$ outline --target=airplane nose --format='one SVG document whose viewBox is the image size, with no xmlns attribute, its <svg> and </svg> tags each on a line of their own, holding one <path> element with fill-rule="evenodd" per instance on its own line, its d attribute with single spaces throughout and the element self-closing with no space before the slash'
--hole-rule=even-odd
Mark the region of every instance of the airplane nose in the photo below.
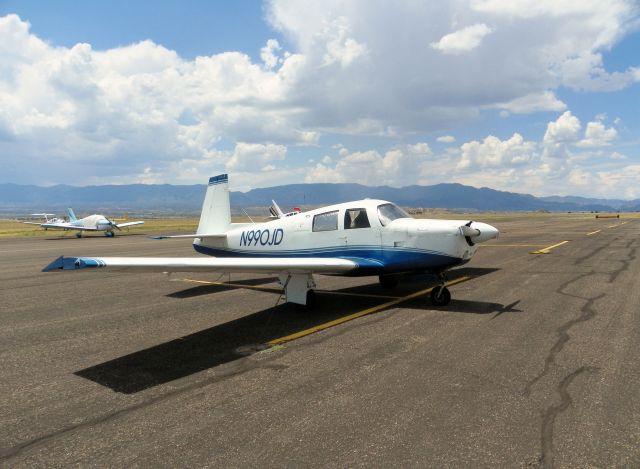
<svg viewBox="0 0 640 469">
<path fill-rule="evenodd" d="M 485 223 L 479 222 L 472 222 L 471 228 L 479 231 L 478 235 L 472 238 L 474 243 L 478 243 L 486 241 L 497 238 L 499 235 L 499 230 L 491 225 Z"/>
</svg>

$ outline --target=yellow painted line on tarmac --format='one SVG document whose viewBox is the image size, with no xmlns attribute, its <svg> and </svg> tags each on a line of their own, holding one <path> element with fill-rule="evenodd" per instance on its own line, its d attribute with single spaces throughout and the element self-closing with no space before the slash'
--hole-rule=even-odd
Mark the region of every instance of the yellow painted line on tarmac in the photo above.
<svg viewBox="0 0 640 469">
<path fill-rule="evenodd" d="M 550 250 L 554 249 L 567 243 L 569 243 L 570 242 L 566 240 L 561 242 L 544 248 L 536 251 L 532 251 L 531 254 L 548 254 Z"/>
<path fill-rule="evenodd" d="M 431 287 L 408 295 L 352 314 L 296 333 L 269 341 L 266 345 L 275 346 L 315 333 L 322 331 L 361 317 L 383 310 L 409 300 L 428 294 L 435 287 Z M 471 277 L 465 276 L 447 282 L 445 286 L 449 286 L 469 280 Z"/>
<path fill-rule="evenodd" d="M 479 244 L 479 247 L 542 247 L 545 245 L 537 244 Z"/>
<path fill-rule="evenodd" d="M 208 281 L 193 279 L 183 278 L 185 279 L 178 279 L 185 282 L 207 285 L 225 286 L 237 288 L 242 288 L 262 290 L 273 290 L 278 288 L 274 286 L 270 287 L 268 284 L 258 285 L 249 285 L 232 283 L 222 282 L 216 282 Z"/>
<path fill-rule="evenodd" d="M 603 230 L 599 229 L 601 230 L 597 230 L 586 234 L 586 236 L 590 236 L 600 232 Z"/>
<path fill-rule="evenodd" d="M 620 223 L 607 226 L 607 228 L 615 228 L 619 226 L 623 225 L 627 223 L 627 221 Z"/>
</svg>

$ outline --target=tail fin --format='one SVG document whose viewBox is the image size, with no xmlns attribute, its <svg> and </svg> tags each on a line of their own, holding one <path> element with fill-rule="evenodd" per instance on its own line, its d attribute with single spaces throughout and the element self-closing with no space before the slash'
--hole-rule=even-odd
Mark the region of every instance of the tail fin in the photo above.
<svg viewBox="0 0 640 469">
<path fill-rule="evenodd" d="M 223 233 L 227 231 L 231 222 L 229 193 L 228 184 L 228 174 L 223 174 L 210 178 L 201 213 L 197 234 L 214 233 Z"/>
<path fill-rule="evenodd" d="M 67 210 L 68 216 L 69 216 L 69 220 L 70 222 L 74 222 L 77 221 L 77 218 L 72 208 L 69 207 Z"/>
</svg>

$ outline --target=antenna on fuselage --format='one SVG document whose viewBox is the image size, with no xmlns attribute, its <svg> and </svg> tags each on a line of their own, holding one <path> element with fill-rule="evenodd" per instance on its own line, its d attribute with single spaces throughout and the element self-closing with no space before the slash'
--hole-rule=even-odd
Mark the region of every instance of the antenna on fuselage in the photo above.
<svg viewBox="0 0 640 469">
<path fill-rule="evenodd" d="M 249 215 L 244 208 L 242 210 L 247 217 L 248 217 L 251 222 L 251 223 L 255 224 L 255 223 Z"/>
</svg>

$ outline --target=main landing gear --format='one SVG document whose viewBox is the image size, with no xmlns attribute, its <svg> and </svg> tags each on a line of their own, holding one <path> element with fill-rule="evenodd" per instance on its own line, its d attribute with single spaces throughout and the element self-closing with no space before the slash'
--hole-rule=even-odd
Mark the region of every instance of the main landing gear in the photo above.
<svg viewBox="0 0 640 469">
<path fill-rule="evenodd" d="M 284 287 L 285 298 L 286 302 L 297 304 L 303 306 L 308 310 L 313 309 L 316 299 L 316 295 L 313 289 L 316 287 L 312 274 L 304 273 L 300 274 L 281 274 L 279 277 L 279 283 Z"/>
<path fill-rule="evenodd" d="M 440 284 L 432 289 L 430 295 L 431 301 L 434 306 L 445 306 L 449 304 L 451 300 L 451 293 L 445 285 L 446 279 L 444 274 L 439 274 Z"/>
</svg>

